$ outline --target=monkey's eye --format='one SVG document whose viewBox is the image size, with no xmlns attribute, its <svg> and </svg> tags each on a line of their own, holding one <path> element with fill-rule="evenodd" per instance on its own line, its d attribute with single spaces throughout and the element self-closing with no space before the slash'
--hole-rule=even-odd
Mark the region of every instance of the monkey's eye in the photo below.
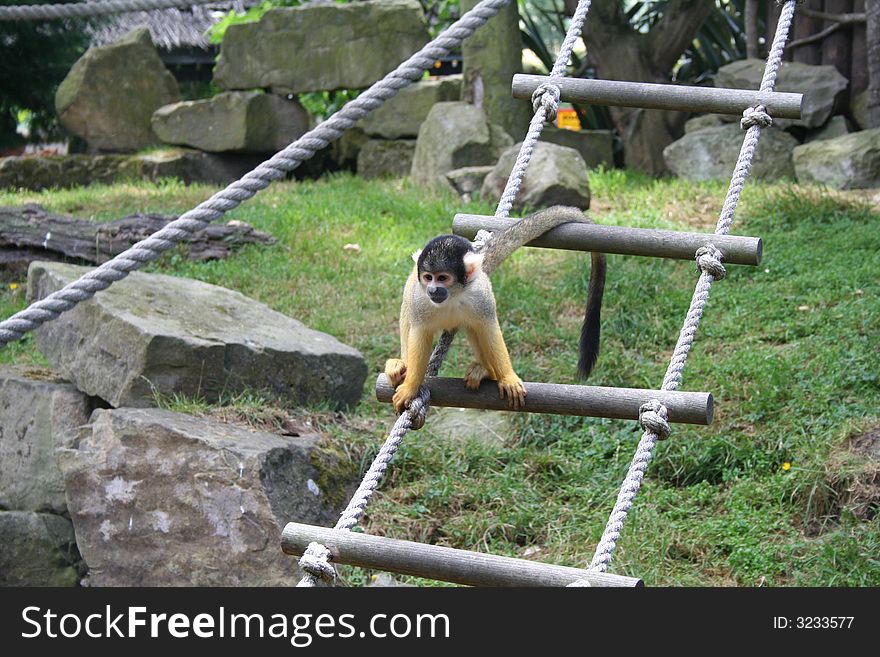
<svg viewBox="0 0 880 657">
<path fill-rule="evenodd" d="M 425 282 L 432 282 L 433 278 L 431 274 L 427 273 L 424 273 L 422 277 Z"/>
<path fill-rule="evenodd" d="M 449 275 L 445 274 L 441 274 L 437 275 L 436 280 L 439 283 L 445 283 L 449 282 L 450 278 Z"/>
</svg>

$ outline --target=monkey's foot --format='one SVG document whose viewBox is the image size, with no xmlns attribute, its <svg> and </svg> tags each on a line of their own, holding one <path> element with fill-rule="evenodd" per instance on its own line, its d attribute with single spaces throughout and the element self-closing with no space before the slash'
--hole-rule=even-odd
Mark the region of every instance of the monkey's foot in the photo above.
<svg viewBox="0 0 880 657">
<path fill-rule="evenodd" d="M 464 380 L 467 388 L 471 390 L 477 390 L 479 387 L 482 380 L 489 377 L 489 374 L 485 368 L 477 362 L 471 364 L 465 374 Z"/>
<path fill-rule="evenodd" d="M 386 361 L 385 368 L 385 373 L 389 380 L 390 385 L 396 389 L 405 379 L 406 373 L 406 365 L 404 361 L 400 359 L 393 358 Z"/>
<path fill-rule="evenodd" d="M 519 409 L 523 407 L 525 403 L 525 397 L 527 393 L 520 378 L 514 374 L 510 375 L 497 381 L 500 397 L 508 399 L 510 407 L 514 409 Z"/>
<path fill-rule="evenodd" d="M 410 390 L 408 386 L 404 384 L 397 388 L 392 398 L 392 402 L 398 414 L 401 414 L 408 406 L 411 401 L 417 397 L 419 392 L 418 387 L 414 390 Z"/>
</svg>

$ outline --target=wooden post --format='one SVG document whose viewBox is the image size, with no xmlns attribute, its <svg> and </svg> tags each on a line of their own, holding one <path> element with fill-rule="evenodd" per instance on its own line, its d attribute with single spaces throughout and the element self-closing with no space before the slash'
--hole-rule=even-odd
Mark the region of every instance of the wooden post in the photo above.
<svg viewBox="0 0 880 657">
<path fill-rule="evenodd" d="M 286 554 L 301 556 L 311 541 L 319 542 L 330 550 L 333 562 L 473 586 L 565 586 L 581 579 L 589 581 L 591 586 L 612 587 L 642 587 L 641 579 L 508 557 L 498 556 L 457 549 L 368 535 L 359 532 L 331 529 L 291 522 L 287 524 L 282 533 L 282 549 Z"/>
<path fill-rule="evenodd" d="M 760 103 L 765 106 L 771 117 L 801 119 L 802 94 L 677 85 L 574 78 L 560 78 L 553 80 L 561 89 L 561 100 L 565 102 L 616 106 L 741 115 L 745 109 Z M 549 77 L 543 76 L 518 74 L 513 77 L 512 92 L 515 98 L 530 100 L 532 94 L 540 84 L 549 81 Z"/>
<path fill-rule="evenodd" d="M 762 254 L 762 243 L 761 238 L 634 228 L 573 222 L 560 225 L 531 242 L 526 246 L 574 250 L 694 260 L 697 249 L 707 244 L 713 244 L 723 253 L 723 264 L 759 265 Z M 480 229 L 495 231 L 504 230 L 519 219 L 502 219 L 490 216 L 462 214 L 456 214 L 453 223 L 453 232 L 472 240 Z"/>
<path fill-rule="evenodd" d="M 640 406 L 651 399 L 657 399 L 668 409 L 668 422 L 707 425 L 711 423 L 713 415 L 713 396 L 706 392 L 689 392 L 525 382 L 527 395 L 521 412 L 541 413 L 637 420 Z M 500 399 L 497 385 L 494 381 L 484 380 L 477 391 L 468 390 L 462 378 L 427 377 L 425 382 L 431 393 L 432 406 L 503 410 L 511 410 L 506 399 Z M 378 402 L 391 402 L 394 392 L 385 375 L 381 373 L 377 379 L 375 390 Z"/>
</svg>

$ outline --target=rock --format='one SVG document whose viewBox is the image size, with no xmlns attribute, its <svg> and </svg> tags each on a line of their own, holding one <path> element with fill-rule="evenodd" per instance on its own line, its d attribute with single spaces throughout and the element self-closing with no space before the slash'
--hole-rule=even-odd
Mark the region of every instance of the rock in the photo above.
<svg viewBox="0 0 880 657">
<path fill-rule="evenodd" d="M 179 102 L 159 108 L 152 116 L 152 124 L 155 134 L 165 143 L 189 146 L 211 152 L 227 152 L 274 153 L 284 148 L 307 132 L 309 128 L 309 115 L 299 102 L 275 95 L 256 92 L 224 92 L 210 99 Z"/>
<path fill-rule="evenodd" d="M 482 27 L 462 42 L 464 86 L 461 99 L 483 109 L 490 124 L 500 125 L 508 134 L 518 137 L 525 135 L 533 112 L 530 103 L 515 99 L 511 96 L 511 81 L 514 74 L 522 72 L 522 58 L 523 48 L 520 29 L 520 20 L 517 3 L 513 2 L 503 8 Z M 478 4 L 479 0 L 461 0 L 461 13 L 466 12 Z"/>
<path fill-rule="evenodd" d="M 801 145 L 794 149 L 794 166 L 799 183 L 820 183 L 836 189 L 866 189 L 880 186 L 880 128 L 858 132 L 828 140 L 820 140 Z"/>
<path fill-rule="evenodd" d="M 558 128 L 546 125 L 539 140 L 575 149 L 580 153 L 588 168 L 593 168 L 603 165 L 612 168 L 614 163 L 613 142 L 613 136 L 611 131 L 601 130 L 584 130 L 578 131 Z"/>
<path fill-rule="evenodd" d="M 99 183 L 107 184 L 131 180 L 143 180 L 155 182 L 165 178 L 175 178 L 187 183 L 227 184 L 239 178 L 259 164 L 260 159 L 250 155 L 213 154 L 178 148 L 168 148 L 137 155 L 75 155 L 0 158 L 0 188 L 38 190 L 83 186 Z"/>
<path fill-rule="evenodd" d="M 359 153 L 357 164 L 357 174 L 365 178 L 371 179 L 384 176 L 403 177 L 408 176 L 411 170 L 416 141 L 412 139 L 386 140 L 379 139 L 366 141 Z"/>
<path fill-rule="evenodd" d="M 398 94 L 390 99 L 358 123 L 367 135 L 387 139 L 413 138 L 417 137 L 421 126 L 427 117 L 433 105 L 439 102 L 460 100 L 462 75 L 453 75 L 422 80 L 400 90 Z"/>
<path fill-rule="evenodd" d="M 714 114 L 706 114 L 692 118 L 685 122 L 684 127 L 684 133 L 687 134 L 708 128 L 718 127 L 730 122 L 725 120 L 722 115 Z M 732 121 L 736 117 L 731 117 Z"/>
<path fill-rule="evenodd" d="M 850 113 L 854 121 L 859 128 L 863 130 L 869 128 L 867 111 L 868 93 L 868 89 L 852 97 L 850 104 Z"/>
<path fill-rule="evenodd" d="M 249 389 L 262 390 L 289 405 L 328 401 L 337 407 L 354 405 L 360 397 L 368 369 L 360 352 L 234 291 L 190 279 L 136 272 L 35 331 L 37 347 L 52 365 L 83 391 L 106 400 L 111 406 L 150 406 L 156 404 L 156 395 L 181 395 L 213 401 Z M 87 268 L 57 263 L 33 262 L 28 273 L 28 295 L 31 300 L 41 299 L 87 272 Z"/>
<path fill-rule="evenodd" d="M 492 447 L 503 447 L 507 438 L 515 433 L 516 429 L 513 418 L 509 412 L 449 407 L 431 409 L 431 420 L 425 427 L 432 439 L 440 441 L 445 440 L 452 442 L 477 441 Z"/>
<path fill-rule="evenodd" d="M 825 140 L 832 139 L 849 134 L 850 132 L 846 118 L 841 115 L 836 115 L 829 120 L 824 126 L 807 134 L 804 141 L 807 143 L 817 140 Z"/>
<path fill-rule="evenodd" d="M 574 149 L 540 141 L 536 145 L 530 163 L 513 207 L 517 211 L 527 208 L 537 209 L 554 205 L 566 205 L 588 210 L 590 202 L 590 191 L 586 164 L 578 151 Z M 496 202 L 500 198 L 518 155 L 520 144 L 516 144 L 504 152 L 496 165 L 486 178 L 482 186 L 481 195 L 484 200 Z"/>
<path fill-rule="evenodd" d="M 70 521 L 57 515 L 20 511 L 0 511 L 0 543 L 4 547 L 0 552 L 0 586 L 35 586 L 68 587 L 77 586 L 81 562 L 76 546 L 73 527 Z"/>
<path fill-rule="evenodd" d="M 67 509 L 62 476 L 56 463 L 55 453 L 75 431 L 76 427 L 86 422 L 91 409 L 89 399 L 70 384 L 56 380 L 45 372 L 29 371 L 22 368 L 1 367 L 0 372 L 0 508 L 27 511 L 45 511 L 60 514 Z"/>
<path fill-rule="evenodd" d="M 471 166 L 494 165 L 502 152 L 514 142 L 500 126 L 492 126 L 481 109 L 464 102 L 442 102 L 434 105 L 420 130 L 416 146 L 411 173 L 414 182 L 424 186 L 446 185 L 445 174 L 453 170 Z"/>
<path fill-rule="evenodd" d="M 65 478 L 70 510 L 80 551 L 90 570 L 90 586 L 291 586 L 299 580 L 296 560 L 280 552 L 281 530 L 288 521 L 332 526 L 339 511 L 320 487 L 321 473 L 313 464 L 322 462 L 318 435 L 280 436 L 163 410 L 127 408 L 95 411 L 88 426 L 82 427 L 75 447 L 59 452 L 59 463 Z"/>
<path fill-rule="evenodd" d="M 460 195 L 465 202 L 469 202 L 474 198 L 478 197 L 484 181 L 486 177 L 492 170 L 494 166 L 476 166 L 474 167 L 465 167 L 451 171 L 446 174 L 446 178 L 455 191 Z"/>
<path fill-rule="evenodd" d="M 667 167 L 678 177 L 689 180 L 729 179 L 733 172 L 744 137 L 744 132 L 738 124 L 726 124 L 715 128 L 708 128 L 687 134 L 664 149 L 663 156 Z M 791 159 L 791 152 L 798 142 L 791 135 L 776 128 L 763 129 L 750 172 L 750 177 L 766 180 L 795 177 Z"/>
<path fill-rule="evenodd" d="M 833 112 L 836 98 L 848 85 L 848 81 L 831 65 L 818 66 L 794 62 L 781 62 L 775 91 L 799 93 L 803 93 L 802 119 L 798 121 L 775 119 L 773 124 L 779 127 L 798 125 L 814 128 L 823 125 Z M 715 76 L 714 82 L 717 87 L 757 90 L 760 86 L 765 64 L 763 60 L 747 59 L 730 63 L 720 68 Z"/>
<path fill-rule="evenodd" d="M 318 3 L 269 10 L 258 22 L 231 25 L 225 33 L 218 62 L 214 72 L 214 82 L 227 90 L 267 88 L 281 94 L 342 89 L 358 89 L 370 86 L 422 47 L 429 39 L 420 4 L 415 0 L 369 0 L 350 4 Z"/>
<path fill-rule="evenodd" d="M 119 41 L 110 45 L 90 48 L 75 64 L 59 86 L 55 98 L 55 105 L 60 121 L 69 131 L 85 140 L 91 151 L 133 151 L 158 143 L 150 124 L 152 113 L 162 106 L 179 100 L 179 90 L 173 75 L 166 69 L 153 46 L 148 28 L 138 28 Z"/>
</svg>

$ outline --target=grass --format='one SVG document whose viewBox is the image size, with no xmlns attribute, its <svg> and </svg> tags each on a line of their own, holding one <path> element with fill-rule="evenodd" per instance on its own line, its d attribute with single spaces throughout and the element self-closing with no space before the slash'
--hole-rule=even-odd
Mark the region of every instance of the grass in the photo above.
<svg viewBox="0 0 880 657">
<path fill-rule="evenodd" d="M 748 188 L 733 232 L 764 237 L 765 261 L 757 268 L 730 266 L 728 278 L 716 284 L 685 373 L 684 390 L 710 390 L 716 398 L 716 419 L 711 427 L 674 426 L 671 438 L 659 445 L 616 552 L 611 571 L 641 577 L 650 585 L 880 585 L 877 463 L 858 438 L 880 427 L 880 306 L 878 217 L 866 205 L 811 189 L 756 185 Z M 517 414 L 503 443 L 446 439 L 428 427 L 406 440 L 369 512 L 365 528 L 371 533 L 575 565 L 588 564 L 639 436 L 633 422 Z M 409 254 L 437 233 L 447 232 L 454 212 L 492 213 L 488 204 L 463 204 L 447 194 L 430 194 L 399 181 L 369 182 L 343 175 L 317 182 L 277 184 L 230 214 L 278 237 L 274 247 L 249 247 L 227 261 L 191 264 L 176 251 L 149 268 L 234 288 L 362 350 L 374 375 L 397 349 L 396 321 L 400 290 L 411 265 Z M 697 279 L 693 263 L 610 255 L 603 322 L 602 352 L 591 384 L 656 388 L 660 383 Z M 587 255 L 529 249 L 517 253 L 493 276 L 503 327 L 517 371 L 525 379 L 574 383 L 576 341 L 588 273 Z M 725 192 L 724 184 L 656 181 L 620 171 L 596 171 L 590 176 L 598 222 L 677 229 L 711 229 Z M 0 205 L 39 202 L 51 210 L 107 220 L 132 211 L 183 212 L 211 194 L 211 188 L 137 184 L 38 193 L 0 194 Z M 361 404 L 345 418 L 316 408 L 306 411 L 357 469 L 365 467 L 394 418 L 389 408 L 373 401 L 371 374 Z M 30 339 L 0 351 L 1 362 L 45 364 Z M 265 418 L 258 395 L 229 400 L 238 418 Z M 23 282 L 0 295 L 0 311 L 4 317 L 24 307 Z M 465 347 L 455 347 L 443 373 L 460 376 L 470 357 Z M 188 413 L 216 412 L 195 400 L 173 399 L 162 403 Z M 347 568 L 348 579 L 362 584 L 370 573 Z M 360 252 L 343 249 L 350 242 L 361 246 Z"/>
</svg>

